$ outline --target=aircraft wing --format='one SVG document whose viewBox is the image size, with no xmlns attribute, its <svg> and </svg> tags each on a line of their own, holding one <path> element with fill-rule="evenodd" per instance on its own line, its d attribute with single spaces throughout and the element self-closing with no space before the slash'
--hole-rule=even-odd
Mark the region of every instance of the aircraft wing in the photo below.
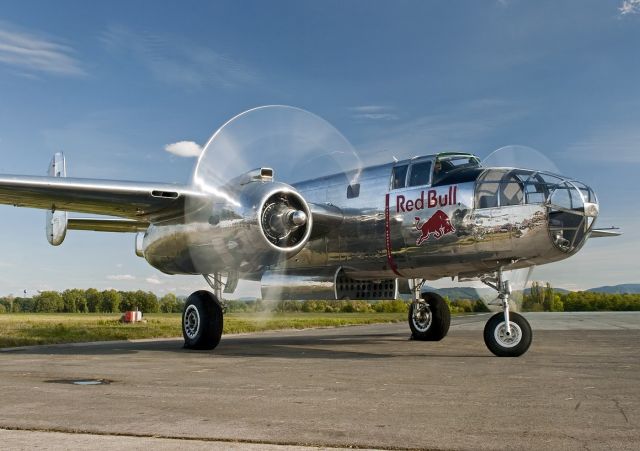
<svg viewBox="0 0 640 451">
<path fill-rule="evenodd" d="M 591 238 L 606 237 L 613 237 L 622 235 L 622 233 L 619 228 L 615 227 L 611 227 L 609 228 L 593 229 L 590 236 Z"/>
<path fill-rule="evenodd" d="M 204 195 L 188 186 L 148 183 L 45 176 L 30 176 L 0 175 L 0 204 L 60 211 L 66 211 L 122 217 L 133 220 L 151 222 L 179 217 L 184 214 L 184 209 L 187 197 L 196 200 Z M 78 223 L 78 228 L 91 225 Z M 98 230 L 100 225 L 93 224 Z"/>
</svg>

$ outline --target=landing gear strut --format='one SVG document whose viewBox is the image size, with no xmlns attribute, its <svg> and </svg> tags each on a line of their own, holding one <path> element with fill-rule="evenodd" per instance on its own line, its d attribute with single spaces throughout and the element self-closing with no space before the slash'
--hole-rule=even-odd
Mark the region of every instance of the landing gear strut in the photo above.
<svg viewBox="0 0 640 451">
<path fill-rule="evenodd" d="M 420 292 L 425 280 L 419 281 L 413 280 L 413 293 L 414 299 L 409 309 L 408 318 L 409 325 L 412 332 L 412 339 L 423 341 L 439 341 L 447 335 L 450 324 L 450 311 L 448 306 L 444 300 L 440 295 L 431 292 L 423 293 Z"/>
<path fill-rule="evenodd" d="M 486 324 L 484 330 L 484 341 L 489 350 L 497 356 L 504 357 L 516 357 L 522 355 L 529 349 L 532 339 L 532 330 L 527 320 L 522 316 L 514 312 L 510 312 L 509 302 L 509 298 L 511 294 L 511 287 L 509 281 L 503 279 L 503 271 L 501 267 L 494 276 L 481 278 L 482 282 L 492 288 L 498 291 L 498 295 L 503 311 L 492 316 Z"/>
<path fill-rule="evenodd" d="M 205 275 L 205 279 L 213 289 L 214 293 L 204 290 L 197 291 L 190 295 L 186 301 L 182 317 L 182 329 L 184 340 L 184 347 L 190 349 L 208 350 L 213 349 L 219 344 L 221 338 L 223 327 L 223 319 L 224 305 L 222 302 L 222 285 L 219 274 L 214 274 L 213 276 Z"/>
</svg>

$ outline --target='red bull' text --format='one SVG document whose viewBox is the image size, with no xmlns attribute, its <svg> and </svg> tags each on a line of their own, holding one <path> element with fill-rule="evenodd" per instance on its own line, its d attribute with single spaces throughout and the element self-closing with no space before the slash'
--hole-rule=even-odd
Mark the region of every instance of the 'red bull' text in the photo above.
<svg viewBox="0 0 640 451">
<path fill-rule="evenodd" d="M 405 195 L 397 195 L 396 200 L 396 212 L 407 212 L 423 210 L 427 208 L 443 207 L 457 204 L 457 186 L 449 186 L 447 194 L 438 194 L 434 188 L 427 191 L 421 191 L 420 196 L 415 199 L 406 199 Z"/>
</svg>

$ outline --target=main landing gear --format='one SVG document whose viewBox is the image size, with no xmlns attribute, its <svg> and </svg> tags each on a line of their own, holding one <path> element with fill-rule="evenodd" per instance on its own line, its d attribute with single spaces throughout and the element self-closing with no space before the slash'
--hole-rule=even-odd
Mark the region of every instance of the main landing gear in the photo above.
<svg viewBox="0 0 640 451">
<path fill-rule="evenodd" d="M 532 330 L 527 320 L 522 316 L 517 313 L 509 311 L 509 298 L 511 294 L 511 287 L 509 281 L 503 279 L 503 272 L 501 267 L 492 278 L 488 276 L 481 279 L 483 283 L 498 291 L 498 295 L 503 311 L 492 316 L 486 324 L 484 330 L 484 340 L 486 345 L 491 352 L 497 356 L 502 357 L 516 357 L 522 355 L 529 349 L 532 339 Z"/>
<path fill-rule="evenodd" d="M 204 275 L 205 279 L 213 289 L 214 293 L 204 290 L 196 291 L 189 296 L 185 304 L 182 317 L 182 329 L 184 340 L 184 347 L 188 349 L 209 350 L 214 349 L 220 342 L 223 329 L 223 316 L 224 306 L 222 302 L 222 283 L 218 273 L 212 276 Z"/>
<path fill-rule="evenodd" d="M 448 306 L 444 300 L 440 295 L 431 292 L 421 293 L 421 289 L 425 281 L 421 281 L 413 280 L 413 291 L 414 299 L 409 309 L 408 318 L 409 325 L 412 332 L 412 339 L 423 341 L 440 341 L 447 335 L 450 325 L 450 311 Z"/>
</svg>

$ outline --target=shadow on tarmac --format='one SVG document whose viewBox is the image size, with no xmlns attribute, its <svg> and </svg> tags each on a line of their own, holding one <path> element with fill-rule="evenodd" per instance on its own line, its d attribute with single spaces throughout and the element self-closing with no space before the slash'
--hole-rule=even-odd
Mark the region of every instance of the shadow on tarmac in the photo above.
<svg viewBox="0 0 640 451">
<path fill-rule="evenodd" d="M 215 358 L 234 357 L 249 358 L 320 359 L 387 359 L 401 357 L 431 358 L 444 357 L 449 358 L 492 357 L 488 354 L 479 354 L 471 349 L 468 354 L 461 353 L 459 347 L 450 345 L 445 348 L 433 342 L 411 341 L 408 333 L 362 333 L 362 329 L 352 334 L 319 334 L 315 330 L 309 334 L 287 331 L 277 335 L 264 334 L 226 335 L 216 349 L 200 351 L 184 349 L 182 339 L 168 339 L 146 340 L 126 342 L 122 341 L 94 343 L 81 343 L 37 346 L 11 349 L 0 351 L 0 357 L 4 354 L 37 355 L 72 355 L 76 356 L 115 355 L 130 355 L 149 352 L 178 353 L 186 356 L 199 355 Z M 397 342 L 405 341 L 407 345 L 398 352 Z M 380 352 L 368 352 L 371 348 Z M 432 348 L 438 346 L 438 351 Z"/>
</svg>

